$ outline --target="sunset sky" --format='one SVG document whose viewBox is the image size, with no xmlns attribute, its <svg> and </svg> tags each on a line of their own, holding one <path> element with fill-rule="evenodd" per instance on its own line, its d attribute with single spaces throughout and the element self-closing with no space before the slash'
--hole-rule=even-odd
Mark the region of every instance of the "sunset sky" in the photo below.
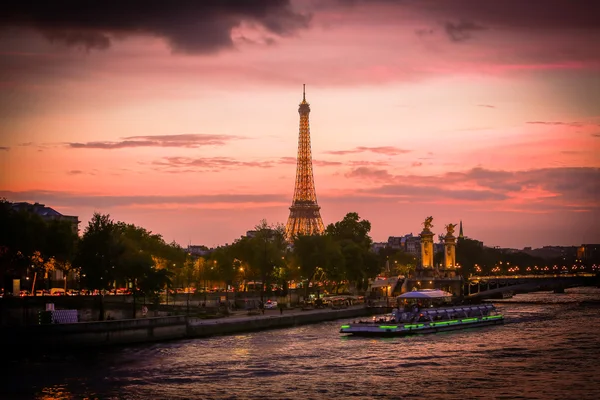
<svg viewBox="0 0 600 400">
<path fill-rule="evenodd" d="M 465 234 L 490 246 L 514 247 L 600 243 L 600 7 L 597 1 L 548 0 L 262 1 L 148 1 L 138 2 L 89 1 L 25 2 L 14 2 L 0 13 L 0 196 L 10 201 L 38 201 L 64 214 L 80 216 L 82 232 L 94 211 L 110 214 L 113 219 L 137 224 L 178 243 L 214 246 L 232 242 L 263 220 L 286 223 L 293 195 L 302 84 L 307 85 L 315 182 L 321 214 L 326 225 L 353 211 L 371 222 L 374 241 L 421 231 L 424 218 L 433 215 L 434 233 L 442 233 L 444 224 L 463 222 Z"/>
</svg>

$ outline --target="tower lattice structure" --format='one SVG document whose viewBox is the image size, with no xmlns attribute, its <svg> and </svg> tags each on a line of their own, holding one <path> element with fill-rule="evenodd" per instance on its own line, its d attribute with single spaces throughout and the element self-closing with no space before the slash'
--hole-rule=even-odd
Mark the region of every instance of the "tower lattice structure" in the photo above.
<svg viewBox="0 0 600 400">
<path fill-rule="evenodd" d="M 310 107 L 305 97 L 305 84 L 303 90 L 303 99 L 299 106 L 300 121 L 295 189 L 289 217 L 286 226 L 286 234 L 289 240 L 299 234 L 309 235 L 312 234 L 320 234 L 324 232 L 324 225 L 320 213 L 320 208 L 317 203 L 312 164 L 312 157 L 310 139 L 309 117 Z"/>
</svg>

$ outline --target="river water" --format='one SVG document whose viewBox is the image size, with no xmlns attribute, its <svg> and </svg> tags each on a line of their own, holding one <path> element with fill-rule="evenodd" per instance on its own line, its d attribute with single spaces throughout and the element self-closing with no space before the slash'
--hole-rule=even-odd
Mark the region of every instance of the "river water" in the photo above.
<svg viewBox="0 0 600 400">
<path fill-rule="evenodd" d="M 374 339 L 342 337 L 338 332 L 341 321 L 247 334 L 134 346 L 65 356 L 41 357 L 26 360 L 4 361 L 5 371 L 0 379 L 0 398 L 73 399 L 232 399 L 240 398 L 267 399 L 383 398 L 478 399 L 600 399 L 600 289 L 592 288 L 569 289 L 566 294 L 539 293 L 515 296 L 510 302 L 495 303 L 506 317 L 505 325 L 411 337 Z"/>
</svg>

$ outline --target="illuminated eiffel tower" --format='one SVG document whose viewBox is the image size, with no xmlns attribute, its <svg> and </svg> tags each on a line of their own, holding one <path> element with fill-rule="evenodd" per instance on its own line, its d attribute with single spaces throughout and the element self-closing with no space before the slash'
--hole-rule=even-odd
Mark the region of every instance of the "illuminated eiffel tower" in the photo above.
<svg viewBox="0 0 600 400">
<path fill-rule="evenodd" d="M 312 158 L 310 140 L 309 117 L 310 107 L 305 98 L 305 85 L 303 85 L 303 99 L 299 106 L 300 121 L 297 164 L 295 190 L 289 217 L 286 226 L 286 235 L 289 241 L 297 234 L 320 234 L 324 232 L 324 225 L 320 213 L 320 208 L 317 203 L 312 166 Z"/>
</svg>

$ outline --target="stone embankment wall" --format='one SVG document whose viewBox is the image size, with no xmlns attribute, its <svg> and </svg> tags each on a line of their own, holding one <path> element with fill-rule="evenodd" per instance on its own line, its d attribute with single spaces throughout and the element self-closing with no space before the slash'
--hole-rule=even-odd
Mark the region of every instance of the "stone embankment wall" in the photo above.
<svg viewBox="0 0 600 400">
<path fill-rule="evenodd" d="M 187 314 L 188 308 L 193 315 L 203 303 L 208 307 L 213 307 L 220 302 L 231 304 L 235 303 L 238 309 L 257 308 L 261 297 L 254 293 L 237 293 L 235 300 L 231 294 L 229 298 L 218 293 L 211 293 L 206 296 L 198 294 L 189 297 L 184 294 L 170 295 L 167 304 L 166 298 L 162 295 L 160 306 L 152 304 L 148 298 L 137 297 L 135 303 L 132 296 L 121 295 L 91 296 L 42 296 L 10 297 L 0 298 L 0 327 L 38 325 L 39 312 L 44 311 L 48 303 L 53 303 L 56 309 L 77 309 L 80 322 L 100 321 L 100 310 L 104 309 L 104 320 L 120 320 L 133 318 L 135 308 L 136 317 L 142 317 L 141 308 L 146 303 L 148 310 L 148 316 L 162 317 Z M 275 296 L 266 299 L 277 300 Z M 297 300 L 297 296 L 291 298 Z"/>
<path fill-rule="evenodd" d="M 334 310 L 329 309 L 308 311 L 286 315 L 287 314 L 265 317 L 224 319 L 218 320 L 206 320 L 195 318 L 190 318 L 188 322 L 188 335 L 191 337 L 203 337 L 216 335 L 284 328 L 302 325 L 347 318 L 354 318 L 364 316 L 371 314 L 374 310 L 363 307 L 357 307 L 348 309 Z"/>
<path fill-rule="evenodd" d="M 150 318 L 69 324 L 37 325 L 26 327 L 5 328 L 0 331 L 0 341 L 31 349 L 57 350 L 67 348 L 107 346 L 209 336 L 282 328 L 346 318 L 353 318 L 370 314 L 377 311 L 366 307 L 354 307 L 349 309 L 335 310 L 316 310 L 277 315 L 268 315 L 233 317 L 211 320 L 183 316 Z"/>
</svg>

